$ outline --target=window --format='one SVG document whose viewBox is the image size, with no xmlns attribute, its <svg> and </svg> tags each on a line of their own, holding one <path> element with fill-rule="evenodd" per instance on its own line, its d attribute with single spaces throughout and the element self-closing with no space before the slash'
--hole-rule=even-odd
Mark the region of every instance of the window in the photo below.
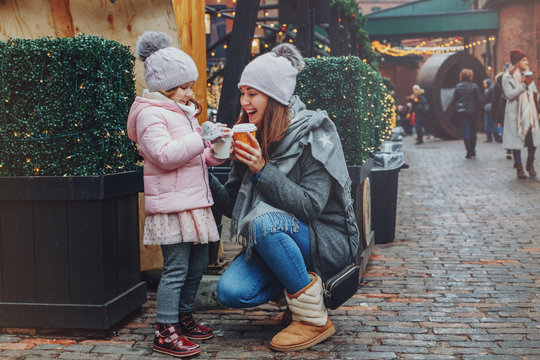
<svg viewBox="0 0 540 360">
<path fill-rule="evenodd" d="M 373 12 L 380 11 L 381 9 L 381 7 L 372 7 L 371 10 Z"/>
</svg>

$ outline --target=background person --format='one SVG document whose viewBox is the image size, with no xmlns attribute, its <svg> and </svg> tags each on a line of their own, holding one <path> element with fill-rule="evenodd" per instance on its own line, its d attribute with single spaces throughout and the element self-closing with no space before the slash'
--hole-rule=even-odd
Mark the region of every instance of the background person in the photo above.
<svg viewBox="0 0 540 360">
<path fill-rule="evenodd" d="M 416 84 L 412 86 L 413 94 L 411 95 L 412 103 L 412 111 L 414 114 L 415 128 L 417 135 L 417 145 L 425 143 L 424 142 L 423 138 L 424 134 L 424 129 L 425 123 L 427 119 L 427 115 L 429 110 L 429 105 L 427 99 L 425 95 L 425 90 L 420 87 L 420 86 Z"/>
<path fill-rule="evenodd" d="M 484 128 L 486 135 L 486 142 L 490 143 L 498 140 L 498 135 L 497 126 L 496 122 L 493 117 L 492 107 L 493 103 L 493 88 L 492 81 L 489 77 L 483 80 L 484 92 L 484 124 L 485 124 Z"/>
<path fill-rule="evenodd" d="M 497 123 L 499 136 L 498 141 L 502 143 L 502 139 L 504 130 L 504 117 L 506 105 L 507 100 L 504 94 L 502 87 L 502 77 L 511 65 L 509 61 L 504 63 L 502 71 L 495 75 L 495 83 L 493 87 L 492 100 L 492 115 L 495 122 Z M 512 158 L 512 153 L 510 149 L 506 149 L 506 158 L 510 161 Z"/>
<path fill-rule="evenodd" d="M 480 90 L 477 84 L 473 82 L 474 73 L 471 69 L 465 68 L 460 71 L 458 84 L 456 86 L 453 99 L 454 105 L 460 121 L 463 139 L 466 150 L 466 158 L 469 159 L 476 155 L 475 146 L 476 146 L 477 136 L 476 125 L 478 117 L 482 108 L 483 100 Z"/>
<path fill-rule="evenodd" d="M 529 69 L 528 60 L 525 53 L 520 50 L 511 50 L 510 57 L 512 67 L 502 76 L 502 85 L 504 93 L 507 99 L 504 122 L 503 147 L 512 150 L 517 177 L 520 179 L 526 178 L 522 163 L 521 154 L 521 149 L 527 146 L 528 154 L 526 169 L 531 177 L 536 176 L 534 165 L 534 159 L 536 148 L 540 142 L 540 137 L 537 101 L 537 89 L 533 79 L 533 75 L 525 76 L 525 74 Z"/>
</svg>

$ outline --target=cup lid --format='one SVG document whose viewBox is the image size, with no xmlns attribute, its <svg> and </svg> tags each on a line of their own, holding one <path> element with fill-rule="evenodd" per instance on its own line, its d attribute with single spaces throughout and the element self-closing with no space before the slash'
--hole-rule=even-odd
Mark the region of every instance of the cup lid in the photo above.
<svg viewBox="0 0 540 360">
<path fill-rule="evenodd" d="M 256 131 L 257 129 L 256 125 L 255 125 L 251 123 L 241 123 L 233 126 L 232 130 L 234 131 L 232 132 L 247 132 Z"/>
</svg>

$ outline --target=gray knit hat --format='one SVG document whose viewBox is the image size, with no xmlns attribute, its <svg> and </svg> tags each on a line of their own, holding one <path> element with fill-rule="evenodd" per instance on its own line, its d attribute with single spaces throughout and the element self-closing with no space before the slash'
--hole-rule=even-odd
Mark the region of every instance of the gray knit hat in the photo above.
<svg viewBox="0 0 540 360">
<path fill-rule="evenodd" d="M 292 45 L 285 43 L 275 47 L 272 51 L 259 56 L 249 63 L 245 68 L 242 74 L 238 87 L 243 86 L 247 86 L 260 91 L 284 105 L 288 105 L 294 91 L 296 83 L 296 76 L 302 69 L 304 65 L 304 61 L 302 56 L 298 50 Z"/>
<path fill-rule="evenodd" d="M 149 91 L 169 90 L 192 81 L 196 81 L 198 74 L 197 68 L 194 62 L 188 54 L 177 48 L 171 46 L 171 40 L 168 35 L 162 32 L 149 31 L 145 31 L 138 39 L 136 46 L 136 53 L 140 60 L 144 61 L 145 69 L 145 77 Z"/>
</svg>

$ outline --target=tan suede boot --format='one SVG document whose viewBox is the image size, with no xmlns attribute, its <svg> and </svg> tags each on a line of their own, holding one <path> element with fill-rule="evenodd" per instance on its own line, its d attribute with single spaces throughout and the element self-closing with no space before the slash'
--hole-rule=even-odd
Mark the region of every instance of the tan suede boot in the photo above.
<svg viewBox="0 0 540 360">
<path fill-rule="evenodd" d="M 320 278 L 314 273 L 309 273 L 312 280 L 310 284 L 298 292 L 292 295 L 286 293 L 286 299 L 292 314 L 293 320 L 291 324 L 273 337 L 269 345 L 271 349 L 284 352 L 289 351 L 294 351 L 308 348 L 323 341 L 335 333 L 335 328 L 328 316 L 327 310 L 324 304 L 322 282 Z"/>
</svg>

